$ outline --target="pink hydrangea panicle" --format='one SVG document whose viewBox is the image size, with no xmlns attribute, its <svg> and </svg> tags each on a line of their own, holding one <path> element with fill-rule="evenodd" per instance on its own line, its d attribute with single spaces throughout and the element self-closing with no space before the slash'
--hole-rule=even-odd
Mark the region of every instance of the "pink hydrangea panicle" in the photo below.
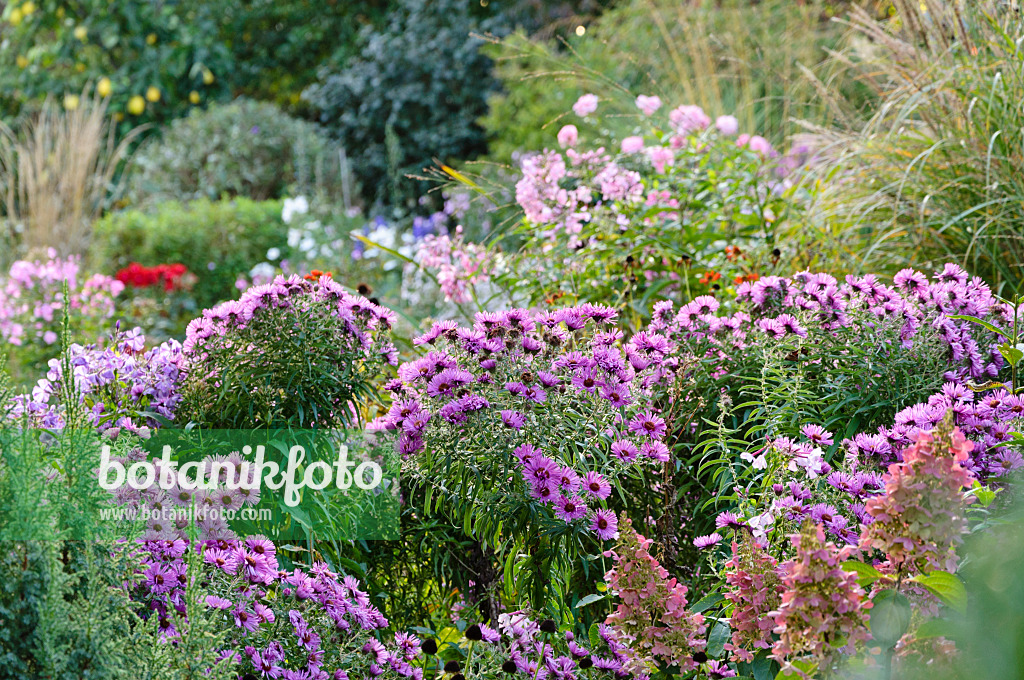
<svg viewBox="0 0 1024 680">
<path fill-rule="evenodd" d="M 753 650 L 771 648 L 771 636 L 776 624 L 770 613 L 780 606 L 783 589 L 777 560 L 758 544 L 748 532 L 741 532 L 741 542 L 732 541 L 732 557 L 726 564 L 726 583 L 729 588 L 724 597 L 734 604 L 729 626 L 733 631 L 731 640 L 724 648 L 732 652 L 741 660 L 749 663 L 754 659 Z"/>
<path fill-rule="evenodd" d="M 623 139 L 621 143 L 621 149 L 623 153 L 629 154 L 638 152 L 644 150 L 644 141 L 642 137 L 638 136 L 630 136 Z"/>
<path fill-rule="evenodd" d="M 718 116 L 715 122 L 716 129 L 723 135 L 730 136 L 735 135 L 738 131 L 739 125 L 738 121 L 734 116 L 728 115 Z"/>
<path fill-rule="evenodd" d="M 872 519 L 861 534 L 860 547 L 866 549 L 876 549 L 885 553 L 894 567 L 921 572 L 933 570 L 955 571 L 957 564 L 955 548 L 967 528 L 964 506 L 974 499 L 964 495 L 963 490 L 974 482 L 975 474 L 964 467 L 975 444 L 966 439 L 960 429 L 952 426 L 952 412 L 948 413 L 945 421 L 930 432 L 920 431 L 916 433 L 913 445 L 903 452 L 903 461 L 891 464 L 883 476 L 884 494 L 868 499 L 865 503 L 865 514 Z"/>
<path fill-rule="evenodd" d="M 697 668 L 692 655 L 706 646 L 704 635 L 706 628 L 703 615 L 691 612 L 687 609 L 686 586 L 669 577 L 667 571 L 649 552 L 652 542 L 636 532 L 629 520 L 624 518 L 619 525 L 620 538 L 613 553 L 615 565 L 604 577 L 610 588 L 618 597 L 619 603 L 615 611 L 606 618 L 606 623 L 616 629 L 621 639 L 628 647 L 625 651 L 628 661 L 625 667 L 635 674 L 650 673 L 655 661 L 677 666 L 685 672 Z"/>
<path fill-rule="evenodd" d="M 796 554 L 780 567 L 784 589 L 778 609 L 772 613 L 776 626 L 773 632 L 778 635 L 770 656 L 780 663 L 783 668 L 806 678 L 806 673 L 791 662 L 798 660 L 808 661 L 820 668 L 828 668 L 840 661 L 843 655 L 854 650 L 857 644 L 869 640 L 868 613 L 872 605 L 857 581 L 856 573 L 844 570 L 842 564 L 852 558 L 856 549 L 851 546 L 837 547 L 833 542 L 827 542 L 824 527 L 806 521 L 800 534 L 790 536 Z"/>
</svg>

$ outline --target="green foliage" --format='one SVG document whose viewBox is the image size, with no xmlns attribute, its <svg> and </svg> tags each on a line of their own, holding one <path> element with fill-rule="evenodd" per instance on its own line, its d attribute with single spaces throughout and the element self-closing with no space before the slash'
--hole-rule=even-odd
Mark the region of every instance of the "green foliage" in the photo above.
<svg viewBox="0 0 1024 680">
<path fill-rule="evenodd" d="M 342 63 L 354 54 L 360 27 L 368 25 L 379 26 L 392 2 L 388 0 L 366 0 L 356 3 L 339 0 L 316 1 L 312 0 L 229 0 L 217 3 L 221 20 L 221 39 L 233 55 L 235 66 L 230 76 L 233 91 L 258 99 L 273 101 L 289 110 L 304 108 L 301 91 L 315 81 L 317 68 L 330 57 Z"/>
<path fill-rule="evenodd" d="M 0 24 L 4 38 L 0 43 L 0 110 L 15 114 L 25 103 L 40 101 L 47 96 L 79 95 L 87 85 L 99 86 L 101 96 L 109 85 L 110 107 L 127 128 L 144 122 L 161 122 L 176 117 L 193 105 L 189 98 L 195 91 L 198 102 L 212 100 L 226 96 L 226 81 L 220 79 L 232 69 L 230 51 L 219 41 L 219 16 L 213 4 L 180 0 L 156 3 L 130 0 L 87 0 L 70 4 L 55 0 L 36 0 L 7 3 Z M 148 89 L 157 88 L 159 101 L 146 100 Z M 129 106 L 133 98 L 142 111 Z M 101 86 L 102 78 L 110 81 Z"/>
<path fill-rule="evenodd" d="M 412 201 L 423 192 L 409 175 L 420 175 L 436 158 L 445 161 L 470 158 L 486 150 L 484 134 L 474 121 L 486 111 L 485 96 L 498 87 L 490 74 L 491 60 L 478 52 L 483 40 L 470 35 L 497 29 L 493 9 L 457 0 L 401 0 L 389 15 L 385 27 L 379 30 L 368 27 L 361 32 L 359 54 L 338 70 L 326 69 L 319 83 L 311 87 L 304 95 L 319 112 L 320 123 L 346 148 L 352 159 L 354 173 L 367 191 L 366 199 L 398 205 Z"/>
<path fill-rule="evenodd" d="M 1024 112 L 1019 105 L 1024 95 L 1024 26 L 1017 15 L 995 0 L 962 3 L 938 0 L 928 3 L 898 2 L 899 12 L 887 23 L 876 22 L 865 12 L 854 13 L 853 26 L 868 41 L 849 53 L 879 93 L 880 103 L 865 126 L 850 126 L 830 136 L 831 149 L 822 155 L 836 162 L 821 165 L 829 194 L 823 204 L 822 222 L 841 242 L 837 252 L 846 253 L 854 269 L 891 272 L 911 264 L 926 267 L 953 260 L 993 284 L 997 294 L 1017 290 L 1024 282 L 1024 253 L 1019 230 L 1024 216 L 1024 177 L 1020 153 L 1024 132 Z"/>
<path fill-rule="evenodd" d="M 132 262 L 138 262 L 147 266 L 166 263 L 182 263 L 200 279 L 194 288 L 196 306 L 201 309 L 236 295 L 235 280 L 266 258 L 267 251 L 286 242 L 287 230 L 281 218 L 281 203 L 277 201 L 258 202 L 239 197 L 234 200 L 214 202 L 202 200 L 189 203 L 167 202 L 156 205 L 151 212 L 132 210 L 109 215 L 96 224 L 90 256 L 95 269 L 116 271 Z"/>
<path fill-rule="evenodd" d="M 320 136 L 313 125 L 285 114 L 275 105 L 242 98 L 227 104 L 213 106 L 205 110 L 193 110 L 189 116 L 173 121 L 163 132 L 159 141 L 155 141 L 136 156 L 128 200 L 137 203 L 164 200 L 218 199 L 225 197 L 242 196 L 257 200 L 281 198 L 290 190 L 308 194 L 317 182 L 321 185 L 337 183 L 338 151 Z"/>
<path fill-rule="evenodd" d="M 518 33 L 485 49 L 494 59 L 503 91 L 491 96 L 488 113 L 480 121 L 488 134 L 491 159 L 507 163 L 516 151 L 541 150 L 561 124 L 574 121 L 570 108 L 579 96 L 590 91 L 632 114 L 635 95 L 658 95 L 668 103 L 700 105 L 712 116 L 736 115 L 743 129 L 779 144 L 798 129 L 796 118 L 825 123 L 838 114 L 805 69 L 858 107 L 868 94 L 828 54 L 841 45 L 843 29 L 827 19 L 836 12 L 835 3 L 819 0 L 798 3 L 791 0 L 696 2 L 628 0 L 608 11 L 587 27 L 584 35 L 571 37 L 564 42 L 530 40 Z M 621 133 L 630 121 L 602 119 L 600 131 Z"/>
</svg>

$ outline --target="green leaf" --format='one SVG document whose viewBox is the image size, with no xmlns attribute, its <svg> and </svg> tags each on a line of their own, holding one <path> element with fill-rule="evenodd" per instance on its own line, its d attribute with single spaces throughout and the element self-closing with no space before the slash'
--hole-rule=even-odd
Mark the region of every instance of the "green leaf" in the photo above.
<svg viewBox="0 0 1024 680">
<path fill-rule="evenodd" d="M 875 640 L 885 648 L 892 648 L 906 632 L 909 626 L 911 617 L 911 606 L 906 597 L 895 590 L 890 589 L 881 592 L 874 596 L 869 623 L 870 630 Z"/>
<path fill-rule="evenodd" d="M 956 575 L 943 571 L 935 571 L 922 575 L 918 575 L 910 579 L 924 587 L 937 597 L 947 606 L 960 613 L 965 613 L 967 608 L 967 595 L 964 585 Z"/>
<path fill-rule="evenodd" d="M 1024 352 L 1017 348 L 1007 343 L 1005 343 L 998 347 L 999 351 L 1006 360 L 1011 366 L 1016 366 L 1024 356 Z"/>
<path fill-rule="evenodd" d="M 725 599 L 721 593 L 713 593 L 706 596 L 691 606 L 690 611 L 697 613 L 701 613 L 713 607 Z"/>
<path fill-rule="evenodd" d="M 599 623 L 593 623 L 588 631 L 588 637 L 591 649 L 598 649 L 602 641 L 599 634 Z"/>
<path fill-rule="evenodd" d="M 1006 332 L 996 327 L 992 324 L 974 316 L 968 315 L 947 315 L 950 319 L 966 320 L 982 326 L 996 334 L 1007 338 Z"/>
<path fill-rule="evenodd" d="M 587 596 L 583 598 L 576 604 L 574 608 L 581 608 L 591 604 L 599 601 L 605 598 L 605 594 L 596 593 Z"/>
<path fill-rule="evenodd" d="M 773 661 L 762 653 L 758 654 L 750 665 L 754 679 L 757 680 L 771 680 L 771 669 Z"/>
<path fill-rule="evenodd" d="M 926 621 L 919 626 L 914 632 L 915 639 L 922 639 L 938 637 L 944 637 L 951 638 L 957 633 L 953 623 L 947 619 L 934 618 Z"/>
<path fill-rule="evenodd" d="M 881 573 L 871 565 L 861 562 L 852 560 L 845 562 L 841 565 L 844 570 L 853 572 L 858 575 L 858 584 L 865 587 L 882 577 Z"/>
<path fill-rule="evenodd" d="M 729 626 L 721 622 L 717 622 L 712 630 L 707 643 L 707 655 L 713 658 L 720 658 L 724 650 L 724 646 L 729 640 L 731 636 L 731 632 Z"/>
<path fill-rule="evenodd" d="M 776 676 L 776 680 L 802 680 L 803 677 L 813 677 L 817 668 L 817 664 L 797 659 L 789 662 L 795 669 L 782 669 Z M 797 671 L 803 671 L 803 676 Z"/>
</svg>

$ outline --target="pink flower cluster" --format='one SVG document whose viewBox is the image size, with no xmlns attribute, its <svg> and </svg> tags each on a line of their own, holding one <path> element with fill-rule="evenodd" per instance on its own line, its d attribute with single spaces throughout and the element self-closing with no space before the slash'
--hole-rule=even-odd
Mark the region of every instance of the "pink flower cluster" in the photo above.
<svg viewBox="0 0 1024 680">
<path fill-rule="evenodd" d="M 67 282 L 70 295 L 69 307 L 76 316 L 76 324 L 85 324 L 87 333 L 97 330 L 101 322 L 113 316 L 115 299 L 124 289 L 124 284 L 111 277 L 97 274 L 82 280 L 80 258 L 72 257 L 64 259 L 58 258 L 55 250 L 50 249 L 47 260 L 25 261 L 14 262 L 0 290 L 0 338 L 14 345 L 38 344 L 44 346 L 53 346 L 57 341 L 63 305 L 62 294 L 63 282 Z"/>
<path fill-rule="evenodd" d="M 617 631 L 619 638 L 629 647 L 627 669 L 634 674 L 650 673 L 653 669 L 647 666 L 652 659 L 671 665 L 676 665 L 684 672 L 697 668 L 698 664 L 693 655 L 706 647 L 704 636 L 706 628 L 703 615 L 690 612 L 687 607 L 687 587 L 668 577 L 668 573 L 648 551 L 653 542 L 637 533 L 628 520 L 624 520 L 621 530 L 621 537 L 613 553 L 615 565 L 604 577 L 610 589 L 620 600 L 615 611 L 607 617 L 606 623 Z"/>
<path fill-rule="evenodd" d="M 773 632 L 779 636 L 772 648 L 772 656 L 787 670 L 807 678 L 806 673 L 791 662 L 798 660 L 809 661 L 827 669 L 845 652 L 852 651 L 858 643 L 870 639 L 868 628 L 868 612 L 872 605 L 857 581 L 856 573 L 844 570 L 842 564 L 853 557 L 855 548 L 848 546 L 840 548 L 827 541 L 823 527 L 807 521 L 800 534 L 791 536 L 795 552 L 794 557 L 780 565 L 785 589 L 778 610 L 772 613 L 776 626 Z"/>
<path fill-rule="evenodd" d="M 728 651 L 732 651 L 741 661 L 750 662 L 754 659 L 751 649 L 770 649 L 772 645 L 772 632 L 776 625 L 775 620 L 770 614 L 779 607 L 783 590 L 777 560 L 753 540 L 745 531 L 740 542 L 732 541 L 732 557 L 726 564 L 726 584 L 729 588 L 723 596 L 734 605 L 729 623 L 732 630 L 731 641 L 723 647 Z"/>
<path fill-rule="evenodd" d="M 436 279 L 446 300 L 457 303 L 464 303 L 472 299 L 473 286 L 488 281 L 492 257 L 485 247 L 478 244 L 465 242 L 462 237 L 462 226 L 456 228 L 456 234 L 454 238 L 447 235 L 427 235 L 419 246 L 415 259 L 420 266 L 436 271 Z"/>
<path fill-rule="evenodd" d="M 958 429 L 946 424 L 930 432 L 918 432 L 914 445 L 904 451 L 902 463 L 892 463 L 883 477 L 885 494 L 866 500 L 865 507 L 867 525 L 860 538 L 861 548 L 882 550 L 895 568 L 915 571 L 942 570 L 954 572 L 958 563 L 955 549 L 967 527 L 963 507 L 973 499 L 964 497 L 963 489 L 974 481 L 974 475 L 964 466 L 974 445 Z"/>
</svg>

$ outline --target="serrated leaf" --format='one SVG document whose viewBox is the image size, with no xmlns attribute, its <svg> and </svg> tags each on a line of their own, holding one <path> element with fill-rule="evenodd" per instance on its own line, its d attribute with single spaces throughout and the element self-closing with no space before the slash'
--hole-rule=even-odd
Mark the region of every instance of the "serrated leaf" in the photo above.
<svg viewBox="0 0 1024 680">
<path fill-rule="evenodd" d="M 942 601 L 945 605 L 960 613 L 965 613 L 967 608 L 967 595 L 965 587 L 958 577 L 945 571 L 935 571 L 927 574 L 914 576 L 910 580 L 923 586 Z"/>
<path fill-rule="evenodd" d="M 871 565 L 861 562 L 852 560 L 845 562 L 841 565 L 844 570 L 853 572 L 858 575 L 858 584 L 864 587 L 872 583 L 882 577 L 881 573 Z"/>
<path fill-rule="evenodd" d="M 914 632 L 914 638 L 919 639 L 942 637 L 952 638 L 956 632 L 954 624 L 950 621 L 945 619 L 934 618 L 926 621 L 919 626 Z"/>
</svg>

